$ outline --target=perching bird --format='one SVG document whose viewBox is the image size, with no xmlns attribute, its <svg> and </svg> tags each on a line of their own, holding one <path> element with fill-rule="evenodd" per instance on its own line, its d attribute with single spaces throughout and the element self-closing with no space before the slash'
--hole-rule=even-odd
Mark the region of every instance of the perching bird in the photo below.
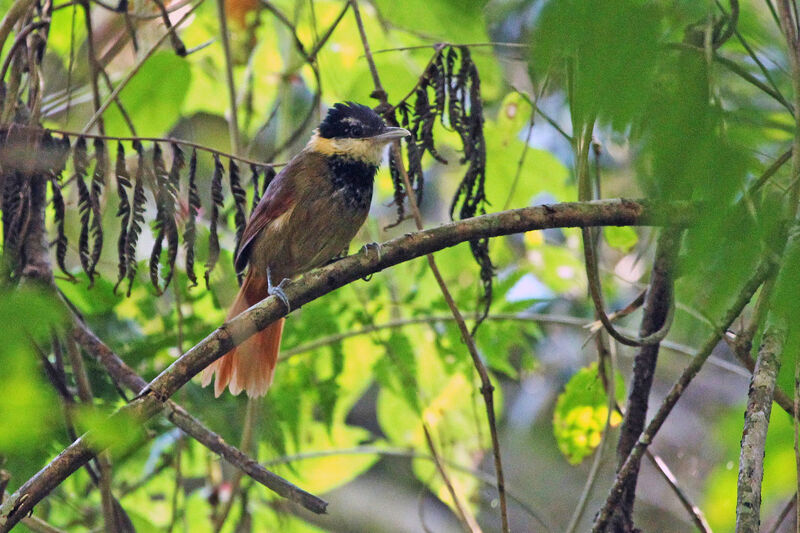
<svg viewBox="0 0 800 533">
<path fill-rule="evenodd" d="M 410 135 L 406 129 L 387 126 L 379 115 L 366 106 L 352 103 L 338 104 L 332 107 L 307 144 L 273 179 L 251 216 L 243 234 L 235 261 L 237 272 L 249 268 L 227 318 L 232 318 L 269 295 L 276 295 L 289 307 L 287 298 L 281 289 L 283 281 L 325 264 L 345 249 L 366 219 L 372 198 L 373 183 L 385 145 L 394 140 Z M 233 395 L 245 390 L 250 398 L 264 395 L 271 384 L 277 359 L 284 322 L 282 318 L 243 342 L 203 371 L 202 382 L 206 387 L 216 372 L 215 395 L 219 396 L 227 385 Z"/>
</svg>

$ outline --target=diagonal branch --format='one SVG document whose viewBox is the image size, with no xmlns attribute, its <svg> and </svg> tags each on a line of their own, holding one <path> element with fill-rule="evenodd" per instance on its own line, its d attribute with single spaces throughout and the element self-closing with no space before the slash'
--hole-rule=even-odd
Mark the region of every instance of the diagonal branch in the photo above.
<svg viewBox="0 0 800 533">
<path fill-rule="evenodd" d="M 302 279 L 286 285 L 285 292 L 293 310 L 336 289 L 389 267 L 466 241 L 555 227 L 581 227 L 599 225 L 688 225 L 696 206 L 683 202 L 657 205 L 651 202 L 620 199 L 578 203 L 566 203 L 525 208 L 479 216 L 393 239 L 382 245 L 380 257 L 373 253 L 359 253 L 307 274 Z M 204 368 L 250 336 L 286 314 L 285 306 L 276 298 L 270 296 L 217 329 L 177 360 L 147 385 L 131 403 L 121 408 L 110 417 L 109 422 L 123 423 L 131 417 L 145 421 L 168 407 L 167 400 Z M 95 437 L 91 431 L 74 442 L 40 471 L 25 483 L 0 506 L 0 533 L 7 532 L 51 491 L 95 454 L 89 443 Z M 313 499 L 306 493 L 286 492 L 286 487 L 276 487 L 296 501 L 306 498 L 310 506 Z M 247 457 L 239 457 L 253 475 L 258 464 L 247 464 Z M 178 416 L 188 423 L 194 420 L 188 413 L 176 411 Z M 208 447 L 218 443 L 208 442 Z"/>
<path fill-rule="evenodd" d="M 765 333 L 751 381 L 740 453 L 737 499 L 737 532 L 758 531 L 760 525 L 761 485 L 763 477 L 763 463 L 767 433 L 771 412 L 777 376 L 780 366 L 786 331 L 783 327 L 770 327 Z"/>
<path fill-rule="evenodd" d="M 287 481 L 267 470 L 242 451 L 226 443 L 223 438 L 204 426 L 201 422 L 189 414 L 185 409 L 169 399 L 166 403 L 167 412 L 166 417 L 188 435 L 225 459 L 232 465 L 266 487 L 314 512 L 323 513 L 327 503 L 316 497 L 296 487 Z M 73 338 L 108 371 L 116 383 L 138 393 L 147 387 L 147 382 L 134 371 L 117 355 L 94 334 L 85 323 L 76 318 Z"/>
<path fill-rule="evenodd" d="M 673 285 L 675 264 L 680 246 L 680 232 L 667 230 L 660 236 L 658 244 L 640 328 L 640 337 L 645 338 L 663 329 L 668 322 L 673 306 Z M 617 448 L 618 468 L 621 468 L 634 445 L 644 429 L 649 400 L 660 344 L 642 344 L 635 357 L 633 371 L 633 380 L 627 402 Z M 633 530 L 633 510 L 638 473 L 638 464 L 626 478 L 622 504 L 615 509 L 614 519 L 627 530 Z"/>
<path fill-rule="evenodd" d="M 501 515 L 502 531 L 506 533 L 510 531 L 508 520 L 506 491 L 497 428 L 493 394 L 494 388 L 487 369 L 478 352 L 473 333 L 469 329 L 437 265 L 433 254 L 428 254 L 426 258 L 430 269 L 453 316 L 481 381 L 480 391 L 484 400 L 492 443 L 492 447 Z M 379 100 L 383 108 L 389 108 L 388 97 L 383 87 L 373 58 L 359 10 L 357 0 L 350 0 L 366 57 L 373 80 L 374 90 L 371 96 Z M 417 229 L 422 230 L 424 226 L 410 178 L 405 167 L 398 139 L 393 143 L 392 148 L 395 160 L 402 178 Z M 436 52 L 431 61 L 441 52 L 442 47 L 436 47 Z M 458 505 L 454 497 L 454 504 Z"/>
</svg>

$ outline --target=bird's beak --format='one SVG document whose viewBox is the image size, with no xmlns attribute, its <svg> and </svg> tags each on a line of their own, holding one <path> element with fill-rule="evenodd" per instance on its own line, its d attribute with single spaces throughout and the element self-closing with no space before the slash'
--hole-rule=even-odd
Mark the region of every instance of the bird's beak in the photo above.
<svg viewBox="0 0 800 533">
<path fill-rule="evenodd" d="M 382 142 L 389 142 L 398 139 L 406 137 L 411 135 L 409 131 L 403 128 L 397 127 L 386 127 L 383 132 L 373 137 L 372 136 L 372 140 Z"/>
</svg>

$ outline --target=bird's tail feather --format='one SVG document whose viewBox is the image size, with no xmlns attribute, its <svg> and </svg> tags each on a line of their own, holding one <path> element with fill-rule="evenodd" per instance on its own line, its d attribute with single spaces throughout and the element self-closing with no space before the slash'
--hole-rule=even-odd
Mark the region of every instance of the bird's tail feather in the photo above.
<svg viewBox="0 0 800 533">
<path fill-rule="evenodd" d="M 272 382 L 274 369 L 277 362 L 284 322 L 285 320 L 281 318 L 255 334 L 206 368 L 202 374 L 202 386 L 210 385 L 212 378 L 216 373 L 214 389 L 216 398 L 228 387 L 231 393 L 235 395 L 244 390 L 250 398 L 264 396 Z M 266 277 L 254 275 L 248 272 L 233 304 L 228 312 L 227 319 L 231 319 L 262 299 L 268 296 L 268 286 Z"/>
</svg>

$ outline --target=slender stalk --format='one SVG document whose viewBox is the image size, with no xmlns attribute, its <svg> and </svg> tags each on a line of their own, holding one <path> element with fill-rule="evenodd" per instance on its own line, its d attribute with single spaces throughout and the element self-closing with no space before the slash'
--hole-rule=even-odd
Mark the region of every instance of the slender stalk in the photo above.
<svg viewBox="0 0 800 533">
<path fill-rule="evenodd" d="M 785 328 L 771 326 L 765 333 L 751 381 L 740 452 L 737 498 L 736 533 L 744 533 L 758 530 L 760 525 L 761 487 L 763 476 L 763 462 L 767 435 L 777 376 L 780 366 L 780 356 L 782 352 L 786 332 Z"/>
<path fill-rule="evenodd" d="M 239 133 L 235 83 L 233 73 L 233 64 L 230 46 L 230 38 L 227 23 L 227 18 L 225 10 L 225 0 L 217 0 L 217 14 L 219 22 L 221 40 L 224 53 L 226 81 L 228 91 L 229 105 L 229 111 L 227 118 L 231 148 L 232 152 L 238 155 L 240 151 Z"/>
<path fill-rule="evenodd" d="M 649 450 L 645 453 L 649 459 L 668 484 L 690 516 L 693 522 L 701 533 L 711 533 L 711 529 L 702 511 L 695 505 L 691 502 L 686 494 L 677 484 L 677 480 L 667 465 L 660 456 L 652 454 Z"/>
<path fill-rule="evenodd" d="M 463 504 L 453 485 L 442 461 L 441 460 L 432 438 L 427 424 L 423 422 L 422 426 L 428 448 L 430 452 L 437 470 L 442 478 L 453 502 L 458 517 L 466 531 L 474 533 L 482 531 L 474 517 Z"/>
<path fill-rule="evenodd" d="M 240 448 L 243 454 L 252 455 L 254 428 L 257 420 L 258 406 L 258 399 L 252 398 L 248 398 L 246 407 Z M 221 531 L 232 508 L 237 499 L 241 486 L 244 472 L 238 469 L 234 474 L 231 484 L 232 485 L 230 498 L 224 504 L 219 514 L 214 519 L 214 531 L 218 533 Z M 253 460 L 257 460 L 256 456 Z"/>
<path fill-rule="evenodd" d="M 506 533 L 510 531 L 505 490 L 505 485 L 493 397 L 494 387 L 489 376 L 488 371 L 479 354 L 473 337 L 444 280 L 432 254 L 427 254 L 426 258 L 430 269 L 455 320 L 481 381 L 481 393 L 484 399 L 490 431 L 500 506 L 502 531 Z M 383 109 L 389 108 L 388 97 L 382 85 L 370 48 L 359 10 L 357 0 L 350 0 L 375 88 L 371 96 L 379 100 Z M 421 215 L 403 159 L 398 139 L 391 147 L 400 172 L 417 229 L 421 231 L 424 227 Z M 437 47 L 438 54 L 443 47 Z"/>
</svg>

